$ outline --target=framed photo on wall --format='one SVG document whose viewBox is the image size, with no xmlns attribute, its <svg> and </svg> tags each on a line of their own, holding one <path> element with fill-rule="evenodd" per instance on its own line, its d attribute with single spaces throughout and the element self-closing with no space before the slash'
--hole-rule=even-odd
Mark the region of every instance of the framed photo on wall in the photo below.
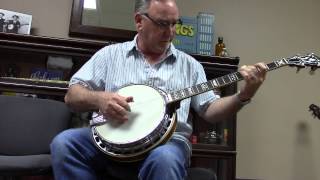
<svg viewBox="0 0 320 180">
<path fill-rule="evenodd" d="M 0 32 L 12 33 L 21 34 L 30 34 L 32 18 L 32 15 L 25 14 L 17 12 L 1 9 L 0 10 Z"/>
</svg>

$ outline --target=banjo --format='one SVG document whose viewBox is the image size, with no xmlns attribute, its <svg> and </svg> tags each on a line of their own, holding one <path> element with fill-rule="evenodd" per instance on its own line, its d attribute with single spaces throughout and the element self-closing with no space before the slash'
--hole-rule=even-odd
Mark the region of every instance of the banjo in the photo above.
<svg viewBox="0 0 320 180">
<path fill-rule="evenodd" d="M 118 93 L 123 96 L 132 96 L 135 101 L 129 103 L 130 109 L 128 122 L 120 123 L 116 121 L 104 119 L 102 115 L 95 113 L 91 125 L 92 136 L 96 146 L 109 157 L 114 160 L 124 162 L 129 162 L 141 160 L 146 156 L 149 151 L 161 144 L 166 143 L 175 130 L 177 122 L 175 110 L 180 102 L 182 100 L 202 93 L 228 85 L 244 79 L 238 71 L 234 73 L 228 74 L 197 85 L 173 92 L 167 93 L 160 89 L 146 85 L 140 84 L 128 85 L 118 90 Z M 315 71 L 320 65 L 320 61 L 319 57 L 312 53 L 304 56 L 296 56 L 280 59 L 266 65 L 268 71 L 270 71 L 287 65 L 297 67 L 298 70 L 307 66 L 311 67 L 311 72 Z"/>
</svg>

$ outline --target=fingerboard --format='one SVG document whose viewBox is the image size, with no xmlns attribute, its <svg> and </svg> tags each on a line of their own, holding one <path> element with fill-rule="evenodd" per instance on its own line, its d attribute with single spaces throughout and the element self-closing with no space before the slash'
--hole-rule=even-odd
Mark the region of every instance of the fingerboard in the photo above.
<svg viewBox="0 0 320 180">
<path fill-rule="evenodd" d="M 169 98 L 169 102 L 167 103 L 177 102 L 190 97 L 215 89 L 223 87 L 239 81 L 243 80 L 243 77 L 240 72 L 234 72 L 208 81 L 200 84 L 170 93 L 168 94 Z M 284 57 L 283 59 L 274 61 L 272 63 L 266 64 L 268 72 L 269 71 L 270 71 L 286 65 L 289 63 L 287 61 Z"/>
</svg>

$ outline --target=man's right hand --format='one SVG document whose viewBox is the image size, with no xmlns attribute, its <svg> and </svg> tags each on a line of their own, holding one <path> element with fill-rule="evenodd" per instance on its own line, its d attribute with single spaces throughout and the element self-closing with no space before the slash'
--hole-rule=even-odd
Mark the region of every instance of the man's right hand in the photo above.
<svg viewBox="0 0 320 180">
<path fill-rule="evenodd" d="M 128 113 L 130 110 L 129 102 L 133 102 L 133 97 L 123 97 L 116 93 L 111 92 L 99 91 L 93 91 L 78 84 L 74 84 L 69 88 L 67 93 L 65 97 L 65 101 L 67 105 L 75 111 L 82 112 L 95 111 L 99 110 L 102 115 L 106 118 L 113 120 L 118 120 L 119 122 L 123 122 L 128 120 Z"/>
<path fill-rule="evenodd" d="M 116 120 L 122 122 L 124 122 L 128 120 L 128 112 L 130 112 L 130 107 L 128 103 L 133 101 L 133 97 L 129 96 L 130 97 L 125 97 L 113 92 L 99 92 L 99 96 L 98 105 L 100 113 L 106 118 L 110 119 L 111 120 Z"/>
</svg>

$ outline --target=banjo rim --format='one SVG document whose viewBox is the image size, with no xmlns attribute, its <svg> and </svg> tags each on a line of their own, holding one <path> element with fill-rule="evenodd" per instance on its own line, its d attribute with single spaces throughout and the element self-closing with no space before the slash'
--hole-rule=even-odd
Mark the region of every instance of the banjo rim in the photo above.
<svg viewBox="0 0 320 180">
<path fill-rule="evenodd" d="M 175 111 L 168 115 L 168 109 L 166 105 L 167 99 L 167 94 L 163 90 L 148 85 L 142 84 L 130 84 L 132 85 L 123 86 L 122 88 L 129 86 L 144 86 L 150 88 L 156 92 L 160 95 L 163 101 L 163 111 L 161 114 L 161 120 L 156 124 L 156 128 L 151 129 L 151 132 L 147 133 L 147 135 L 142 138 L 133 141 L 128 143 L 115 143 L 109 140 L 106 140 L 105 137 L 100 134 L 97 128 L 104 125 L 95 125 L 91 127 L 92 137 L 96 146 L 111 159 L 116 160 L 122 162 L 131 162 L 140 160 L 151 150 L 157 146 L 166 142 L 167 142 L 174 132 L 177 126 L 176 113 Z"/>
<path fill-rule="evenodd" d="M 117 154 L 110 152 L 99 146 L 95 139 L 96 137 L 101 138 L 101 137 L 94 134 L 95 132 L 95 127 L 91 127 L 93 136 L 92 137 L 95 143 L 94 143 L 102 152 L 106 154 L 108 158 L 114 160 L 122 162 L 133 162 L 138 161 L 144 158 L 146 154 L 154 148 L 162 144 L 167 142 L 174 132 L 177 126 L 176 113 L 173 113 L 171 118 L 172 118 L 171 122 L 166 131 L 161 137 L 152 144 L 150 145 L 145 149 L 141 151 L 129 154 Z"/>
</svg>

